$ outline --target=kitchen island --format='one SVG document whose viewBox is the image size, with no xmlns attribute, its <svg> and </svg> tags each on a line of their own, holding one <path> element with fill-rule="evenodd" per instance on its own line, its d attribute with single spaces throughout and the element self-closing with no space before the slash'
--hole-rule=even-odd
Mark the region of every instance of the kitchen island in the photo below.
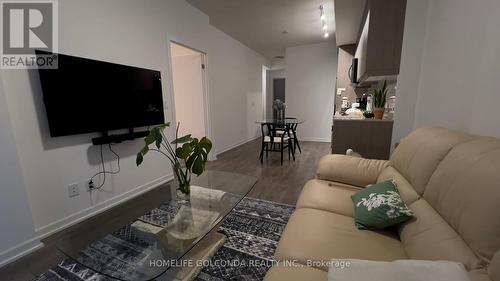
<svg viewBox="0 0 500 281">
<path fill-rule="evenodd" d="M 331 145 L 332 149 L 332 153 L 341 154 L 345 154 L 347 149 L 351 149 L 360 154 L 365 158 L 376 159 L 389 159 L 391 148 L 391 140 L 392 136 L 393 120 L 365 119 L 350 119 L 336 116 L 333 120 L 332 131 L 332 140 Z"/>
</svg>

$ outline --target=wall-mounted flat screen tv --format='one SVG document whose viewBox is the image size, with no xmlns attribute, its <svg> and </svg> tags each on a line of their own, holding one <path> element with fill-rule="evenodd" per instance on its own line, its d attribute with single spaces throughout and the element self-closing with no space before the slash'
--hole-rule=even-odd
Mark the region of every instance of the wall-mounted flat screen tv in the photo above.
<svg viewBox="0 0 500 281">
<path fill-rule="evenodd" d="M 58 69 L 38 69 L 49 126 L 51 137 L 71 135 L 95 132 L 106 132 L 110 130 L 128 129 L 164 123 L 163 101 L 162 97 L 161 76 L 159 71 L 82 58 L 68 55 L 58 54 Z M 43 51 L 37 51 L 36 55 L 46 55 L 51 54 Z"/>
</svg>

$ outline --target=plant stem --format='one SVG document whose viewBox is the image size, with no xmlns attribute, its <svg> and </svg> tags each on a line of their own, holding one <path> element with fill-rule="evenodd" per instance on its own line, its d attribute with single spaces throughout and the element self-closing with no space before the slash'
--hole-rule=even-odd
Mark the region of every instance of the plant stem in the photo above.
<svg viewBox="0 0 500 281">
<path fill-rule="evenodd" d="M 162 144 L 164 148 L 168 151 L 169 151 L 170 154 L 176 158 L 175 156 L 176 156 L 175 152 L 170 145 L 170 144 L 163 131 L 160 131 L 160 133 L 162 136 L 163 140 Z"/>
<path fill-rule="evenodd" d="M 175 163 L 173 159 L 172 161 L 172 158 L 168 155 L 162 151 L 157 149 L 148 149 L 151 151 L 157 152 L 162 154 L 169 159 L 169 160 L 172 164 L 173 166 Z"/>
</svg>

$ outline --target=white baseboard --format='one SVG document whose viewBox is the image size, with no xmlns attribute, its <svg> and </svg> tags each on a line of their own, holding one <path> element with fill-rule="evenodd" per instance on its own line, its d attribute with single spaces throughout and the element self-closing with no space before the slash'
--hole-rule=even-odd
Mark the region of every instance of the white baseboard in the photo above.
<svg viewBox="0 0 500 281">
<path fill-rule="evenodd" d="M 299 141 L 303 141 L 320 142 L 327 142 L 327 143 L 331 142 L 331 139 L 327 138 L 323 138 L 309 137 L 299 137 Z"/>
<path fill-rule="evenodd" d="M 166 175 L 135 188 L 129 191 L 116 196 L 92 206 L 72 214 L 64 218 L 44 226 L 34 229 L 38 239 L 41 239 L 71 226 L 86 219 L 96 215 L 109 209 L 133 198 L 173 179 L 173 174 L 171 173 Z"/>
<path fill-rule="evenodd" d="M 218 155 L 230 150 L 247 143 L 259 138 L 261 137 L 259 136 L 254 136 L 254 137 L 244 140 L 232 145 L 227 146 L 224 148 L 218 150 L 215 154 L 215 159 L 217 159 L 217 155 Z"/>
<path fill-rule="evenodd" d="M 244 140 L 235 144 L 227 146 L 226 147 L 219 150 L 213 155 L 213 159 L 209 159 L 211 161 L 217 160 L 218 155 L 235 148 L 242 145 L 260 138 L 260 136 L 256 136 L 245 140 Z M 305 137 L 299 138 L 299 142 L 300 141 L 321 142 L 330 143 L 332 139 L 326 138 L 325 138 Z"/>
<path fill-rule="evenodd" d="M 4 251 L 0 252 L 0 268 L 22 257 L 39 249 L 45 245 L 38 239 L 40 238 L 36 237 L 19 244 Z"/>
</svg>

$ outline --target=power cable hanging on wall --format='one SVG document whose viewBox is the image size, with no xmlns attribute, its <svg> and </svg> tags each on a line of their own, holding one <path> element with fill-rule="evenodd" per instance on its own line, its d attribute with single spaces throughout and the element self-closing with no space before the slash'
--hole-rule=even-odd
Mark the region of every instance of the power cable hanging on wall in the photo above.
<svg viewBox="0 0 500 281">
<path fill-rule="evenodd" d="M 116 171 L 106 171 L 105 166 L 103 154 L 103 146 L 101 143 L 100 148 L 100 155 L 102 170 L 95 174 L 91 177 L 89 183 L 89 187 L 90 191 L 102 188 L 104 185 L 106 181 L 106 174 L 117 174 L 119 173 L 121 169 L 120 164 L 120 157 L 112 148 L 111 144 L 108 144 L 109 149 L 117 158 L 117 162 L 118 170 Z M 94 186 L 93 181 L 95 177 L 101 175 L 102 173 L 104 177 L 100 185 L 95 187 Z"/>
</svg>

